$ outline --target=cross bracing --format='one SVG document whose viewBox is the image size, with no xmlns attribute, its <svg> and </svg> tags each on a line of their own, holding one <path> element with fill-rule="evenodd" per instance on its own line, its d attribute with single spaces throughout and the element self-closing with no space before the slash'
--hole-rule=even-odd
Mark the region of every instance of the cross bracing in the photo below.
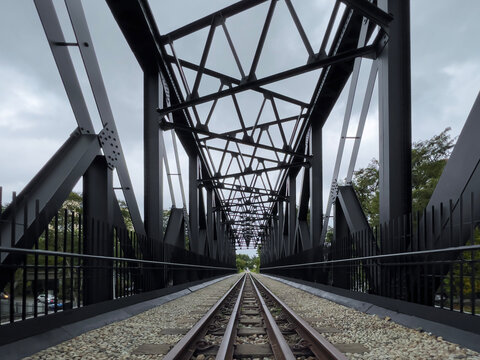
<svg viewBox="0 0 480 360">
<path fill-rule="evenodd" d="M 182 98 L 177 105 L 159 108 L 161 128 L 193 133 L 209 172 L 198 180 L 213 186 L 223 204 L 228 201 L 228 208 L 223 207 L 232 227 L 241 235 L 244 225 L 233 217 L 239 206 L 243 206 L 241 211 L 273 215 L 273 207 L 281 200 L 279 196 L 289 173 L 310 165 L 311 154 L 305 144 L 316 99 L 332 66 L 351 62 L 357 57 L 375 58 L 385 44 L 386 36 L 384 28 L 391 17 L 369 3 L 358 5 L 335 3 L 320 48 L 314 50 L 307 36 L 308 30 L 304 27 L 295 10 L 295 4 L 290 1 L 280 4 L 276 1 L 267 2 L 268 6 L 262 8 L 265 21 L 258 35 L 257 45 L 250 64 L 242 63 L 228 29 L 228 20 L 241 12 L 266 2 L 240 2 L 161 36 L 159 41 L 167 55 L 165 59 L 166 67 L 175 74 Z M 265 43 L 277 6 L 286 6 L 304 46 L 304 62 L 280 72 L 273 73 L 259 68 Z M 318 81 L 316 92 L 307 100 L 269 90 L 268 86 L 287 79 L 310 72 Z M 231 59 L 238 71 L 236 77 L 224 74 L 219 70 L 206 66 L 215 36 L 225 36 L 231 53 Z M 197 63 L 182 59 L 175 50 L 176 42 L 203 29 L 208 30 L 201 57 Z M 352 20 L 352 16 L 361 18 L 364 13 L 372 17 L 368 27 L 368 40 L 360 46 L 348 39 L 349 45 L 345 40 L 345 31 Z M 237 96 L 255 95 L 260 99 L 258 108 L 247 121 Z M 258 187 L 275 194 L 256 197 L 255 204 L 260 205 L 256 208 L 244 206 L 251 203 L 254 195 L 226 186 L 227 178 L 233 186 Z M 229 115 L 222 125 L 225 131 L 216 131 L 217 124 L 211 122 L 220 101 L 229 106 Z M 203 80 L 208 77 L 217 81 L 216 91 L 199 91 Z M 182 112 L 187 118 L 187 124 L 178 124 L 169 120 L 167 115 Z M 287 116 L 280 116 L 279 111 L 280 104 L 291 109 Z M 265 225 L 269 220 L 262 215 L 254 224 Z M 196 108 L 205 103 L 206 109 L 202 117 Z M 189 82 L 185 73 L 187 69 L 193 72 Z M 231 197 L 239 197 L 244 203 L 231 201 Z M 245 240 L 242 244 L 249 246 L 251 238 Z M 339 97 L 339 90 L 328 95 Z M 291 123 L 287 130 L 286 123 Z M 261 242 L 257 237 L 255 243 Z M 376 17 L 381 14 L 382 19 Z"/>
<path fill-rule="evenodd" d="M 478 121 L 480 104 L 477 99 L 426 210 L 421 214 L 412 214 L 410 48 L 409 2 L 396 0 L 331 0 L 321 35 L 298 9 L 308 7 L 303 0 L 241 0 L 174 29 L 164 29 L 159 3 L 146 0 L 105 0 L 143 75 L 143 146 L 144 186 L 143 217 L 134 190 L 124 153 L 129 151 L 119 131 L 97 58 L 95 37 L 91 36 L 81 0 L 66 0 L 63 14 L 52 0 L 33 0 L 76 122 L 71 136 L 0 215 L 0 289 L 8 286 L 15 295 L 15 279 L 22 275 L 24 318 L 26 293 L 39 294 L 42 279 L 45 291 L 64 292 L 76 293 L 78 307 L 234 271 L 235 248 L 259 247 L 262 271 L 289 275 L 340 288 L 446 309 L 445 288 L 449 284 L 449 309 L 465 314 L 464 301 L 467 296 L 475 315 L 476 291 L 465 294 L 444 279 L 456 277 L 474 289 L 478 278 L 476 254 L 480 214 Z M 379 160 L 379 226 L 376 230 L 368 222 L 352 183 L 356 161 L 373 99 L 378 88 Z M 342 112 L 337 149 L 325 148 L 323 129 L 335 107 Z M 82 214 L 58 211 L 80 178 L 83 185 Z M 328 195 L 323 190 L 324 160 L 333 158 L 337 151 Z M 274 27 L 289 29 L 297 39 L 292 45 Z M 126 232 L 128 218 L 122 210 L 129 212 L 134 232 Z M 127 208 L 120 208 L 116 197 L 123 193 Z M 89 91 L 97 108 L 87 106 Z M 15 310 L 8 321 L 15 322 Z M 38 258 L 45 260 L 41 270 Z"/>
</svg>

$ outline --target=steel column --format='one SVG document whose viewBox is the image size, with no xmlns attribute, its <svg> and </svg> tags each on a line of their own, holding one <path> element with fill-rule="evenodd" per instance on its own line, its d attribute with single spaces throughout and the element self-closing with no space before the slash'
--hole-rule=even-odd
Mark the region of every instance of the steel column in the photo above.
<svg viewBox="0 0 480 360">
<path fill-rule="evenodd" d="M 204 203 L 203 188 L 198 187 L 198 224 L 199 228 L 198 233 L 198 250 L 199 248 L 198 254 L 203 255 L 208 255 L 208 250 L 209 252 L 207 241 L 207 223 Z"/>
<path fill-rule="evenodd" d="M 311 126 L 310 151 L 312 157 L 310 160 L 311 165 L 310 174 L 310 194 L 311 198 L 310 205 L 310 245 L 313 247 L 320 245 L 323 220 L 323 177 L 322 144 L 322 124 L 318 121 L 313 121 Z"/>
<path fill-rule="evenodd" d="M 348 258 L 351 254 L 351 235 L 346 217 L 343 211 L 339 198 L 336 198 L 334 205 L 334 237 L 331 250 L 336 258 Z M 351 279 L 351 269 L 349 265 L 333 270 L 332 276 L 333 286 L 346 289 L 350 289 Z"/>
<path fill-rule="evenodd" d="M 296 203 L 296 172 L 289 175 L 288 183 L 289 197 L 288 208 L 289 206 L 288 219 L 288 234 L 287 255 L 291 255 L 295 253 L 296 227 L 297 220 Z"/>
<path fill-rule="evenodd" d="M 85 231 L 84 236 L 84 253 L 94 255 L 113 256 L 113 236 L 111 225 L 113 222 L 114 214 L 112 193 L 113 181 L 112 171 L 108 166 L 107 162 L 104 156 L 97 156 L 83 177 L 83 195 L 84 227 Z M 113 264 L 107 261 L 94 259 L 84 259 L 84 304 L 87 305 L 103 301 L 110 300 L 113 298 Z"/>
<path fill-rule="evenodd" d="M 206 188 L 207 198 L 206 196 L 207 215 L 206 213 L 207 219 L 207 243 L 209 251 L 209 258 L 215 258 L 216 251 L 215 246 L 216 248 L 216 242 L 214 239 L 214 224 L 213 201 L 213 188 Z"/>
<path fill-rule="evenodd" d="M 163 162 L 164 154 L 163 137 L 158 126 L 158 116 L 156 113 L 156 108 L 164 104 L 159 104 L 159 96 L 163 95 L 162 87 L 159 86 L 158 70 L 152 69 L 144 71 L 144 195 L 145 229 L 148 237 L 156 241 L 163 242 L 163 231 L 162 227 L 163 221 Z"/>
<path fill-rule="evenodd" d="M 379 0 L 378 4 L 380 8 L 393 15 L 394 19 L 390 24 L 388 31 L 389 40 L 379 59 L 379 80 L 380 150 L 379 157 L 380 223 L 382 224 L 411 212 L 411 94 L 410 51 L 410 2 L 395 0 Z"/>
<path fill-rule="evenodd" d="M 189 158 L 189 210 L 190 230 L 189 234 L 190 250 L 196 253 L 200 252 L 199 243 L 198 231 L 199 229 L 199 193 L 198 184 L 199 172 L 198 155 L 190 155 Z"/>
<path fill-rule="evenodd" d="M 312 248 L 311 240 L 310 231 L 308 224 L 308 217 L 310 194 L 310 168 L 305 168 L 303 174 L 302 184 L 300 198 L 299 209 L 297 218 L 298 220 L 298 229 L 300 236 L 300 246 L 299 250 L 301 251 Z"/>
<path fill-rule="evenodd" d="M 285 218 L 284 209 L 284 205 L 283 201 L 278 201 L 277 205 L 278 211 L 278 235 L 277 242 L 278 240 L 277 255 L 277 259 L 282 259 L 285 255 L 285 247 L 286 247 L 284 234 Z"/>
</svg>

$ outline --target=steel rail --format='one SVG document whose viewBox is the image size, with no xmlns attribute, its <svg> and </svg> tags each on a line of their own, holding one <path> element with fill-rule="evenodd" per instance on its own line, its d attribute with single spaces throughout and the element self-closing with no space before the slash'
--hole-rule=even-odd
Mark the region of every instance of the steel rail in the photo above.
<svg viewBox="0 0 480 360">
<path fill-rule="evenodd" d="M 289 319 L 295 324 L 295 330 L 303 339 L 307 341 L 307 345 L 314 354 L 317 359 L 324 360 L 346 360 L 345 355 L 338 350 L 310 325 L 303 319 L 299 316 L 289 307 L 258 280 L 252 276 L 253 280 L 253 284 L 258 283 L 261 288 L 278 304 L 287 315 Z"/>
<path fill-rule="evenodd" d="M 208 311 L 187 333 L 165 356 L 164 360 L 189 360 L 195 350 L 195 342 L 201 338 L 207 330 L 208 325 L 213 317 L 221 307 L 229 295 L 233 293 L 242 280 L 244 285 L 245 281 L 245 274 L 211 307 Z"/>
<path fill-rule="evenodd" d="M 234 342 L 236 338 L 237 332 L 237 325 L 238 325 L 240 309 L 241 309 L 240 305 L 242 301 L 245 284 L 246 280 L 246 276 L 244 276 L 242 285 L 231 315 L 228 323 L 225 329 L 225 333 L 216 356 L 216 359 L 232 359 L 234 351 Z"/>
<path fill-rule="evenodd" d="M 282 333 L 275 320 L 269 310 L 258 288 L 253 280 L 253 276 L 249 275 L 252 280 L 252 285 L 255 291 L 255 295 L 260 305 L 260 310 L 264 315 L 264 319 L 266 327 L 267 334 L 270 341 L 273 352 L 276 359 L 283 360 L 295 360 L 296 358 L 282 334 Z"/>
</svg>

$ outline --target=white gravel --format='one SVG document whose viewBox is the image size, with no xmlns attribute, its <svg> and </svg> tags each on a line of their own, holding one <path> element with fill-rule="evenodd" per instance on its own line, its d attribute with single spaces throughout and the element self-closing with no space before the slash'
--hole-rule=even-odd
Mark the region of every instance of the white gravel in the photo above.
<svg viewBox="0 0 480 360">
<path fill-rule="evenodd" d="M 326 329 L 328 332 L 322 333 L 331 343 L 361 344 L 369 350 L 364 353 L 347 353 L 346 356 L 351 359 L 469 359 L 480 359 L 480 354 L 422 332 L 404 327 L 393 322 L 387 318 L 383 319 L 360 312 L 318 297 L 269 278 L 259 275 L 260 280 L 290 306 L 314 326 Z M 184 335 L 161 335 L 162 329 L 179 328 L 191 328 L 202 316 L 200 309 L 207 311 L 233 284 L 240 275 L 229 278 L 185 296 L 167 303 L 125 320 L 94 330 L 28 357 L 28 359 L 163 359 L 163 355 L 138 355 L 131 352 L 145 344 L 169 344 L 173 346 Z"/>
<path fill-rule="evenodd" d="M 480 359 L 480 354 L 476 352 L 428 334 L 402 326 L 391 321 L 388 317 L 383 319 L 376 316 L 369 315 L 318 297 L 280 282 L 261 275 L 256 275 L 265 285 L 295 311 L 301 315 L 314 327 L 326 328 L 329 332 L 322 333 L 330 343 L 359 343 L 370 350 L 362 354 L 355 354 L 345 353 L 349 359 L 396 359 L 400 360 L 421 359 Z"/>
<path fill-rule="evenodd" d="M 62 359 L 162 359 L 163 355 L 137 355 L 131 353 L 143 344 L 169 344 L 173 345 L 181 339 L 183 335 L 162 335 L 161 330 L 172 328 L 190 328 L 203 316 L 198 310 L 202 309 L 206 312 L 238 279 L 240 275 L 236 275 L 172 301 L 125 320 L 117 322 L 95 330 L 90 331 L 77 337 L 37 353 L 25 359 L 33 359 L 53 360 Z"/>
</svg>

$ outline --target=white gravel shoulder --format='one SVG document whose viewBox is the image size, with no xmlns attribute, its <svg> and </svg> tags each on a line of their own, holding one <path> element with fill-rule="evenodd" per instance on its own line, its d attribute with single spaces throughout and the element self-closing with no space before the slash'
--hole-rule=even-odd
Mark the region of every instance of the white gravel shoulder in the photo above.
<svg viewBox="0 0 480 360">
<path fill-rule="evenodd" d="M 322 334 L 330 343 L 353 344 L 361 344 L 367 348 L 369 352 L 361 353 L 345 353 L 349 359 L 396 359 L 400 360 L 421 359 L 480 359 L 480 354 L 424 332 L 408 328 L 393 322 L 387 317 L 382 319 L 377 316 L 372 316 L 316 296 L 262 275 L 255 275 L 266 286 L 296 312 L 313 326 L 325 330 Z"/>
<path fill-rule="evenodd" d="M 175 344 L 184 336 L 179 334 L 169 335 L 162 335 L 162 329 L 185 328 L 189 329 L 204 315 L 198 310 L 203 308 L 205 313 L 238 279 L 240 275 L 235 275 L 187 295 L 154 308 L 132 317 L 85 333 L 77 337 L 37 353 L 24 359 L 47 360 L 72 359 L 162 359 L 163 355 L 139 355 L 131 353 L 140 346 L 147 344 Z"/>
</svg>

